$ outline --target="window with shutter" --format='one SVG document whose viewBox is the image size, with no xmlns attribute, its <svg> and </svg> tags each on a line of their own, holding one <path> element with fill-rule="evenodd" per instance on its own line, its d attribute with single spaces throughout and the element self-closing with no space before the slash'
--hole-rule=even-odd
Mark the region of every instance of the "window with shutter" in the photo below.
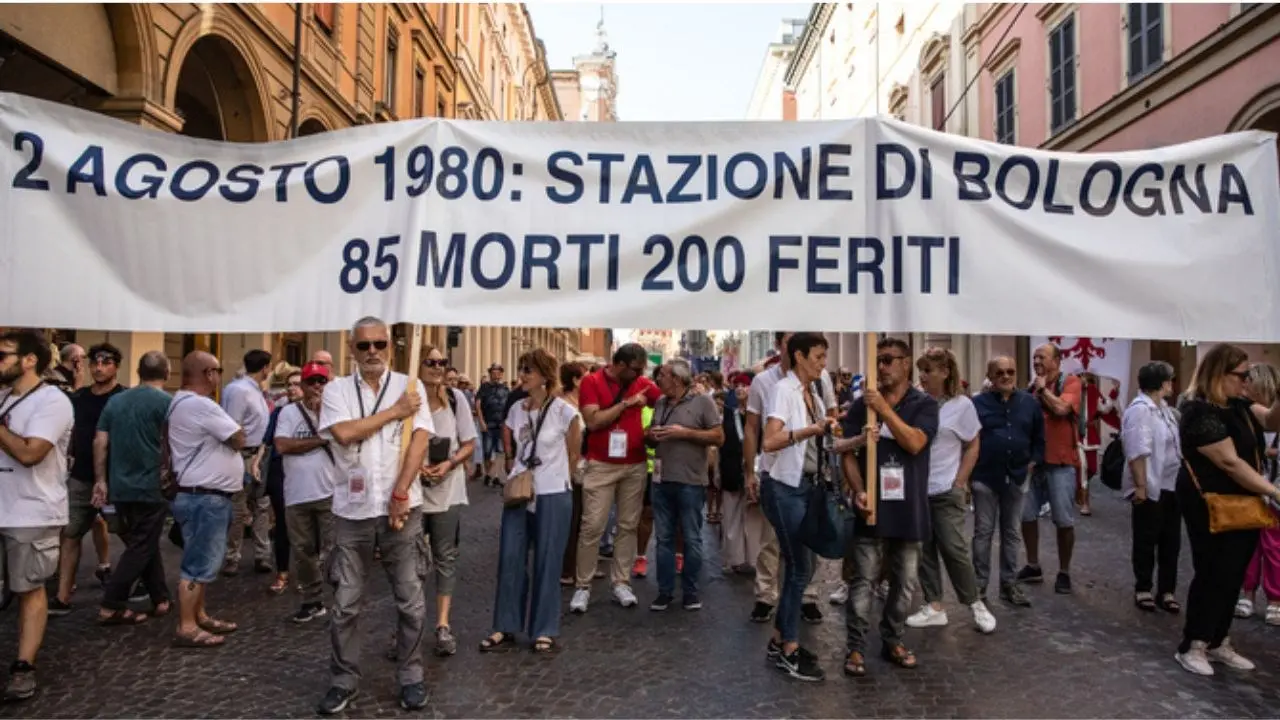
<svg viewBox="0 0 1280 720">
<path fill-rule="evenodd" d="M 945 76 L 939 76 L 932 84 L 930 89 L 932 117 L 932 128 L 939 131 L 945 131 L 946 110 L 945 83 Z"/>
<path fill-rule="evenodd" d="M 332 34 L 335 27 L 335 11 L 336 5 L 329 3 L 315 3 L 313 6 L 313 15 L 317 25 L 328 34 Z"/>
</svg>

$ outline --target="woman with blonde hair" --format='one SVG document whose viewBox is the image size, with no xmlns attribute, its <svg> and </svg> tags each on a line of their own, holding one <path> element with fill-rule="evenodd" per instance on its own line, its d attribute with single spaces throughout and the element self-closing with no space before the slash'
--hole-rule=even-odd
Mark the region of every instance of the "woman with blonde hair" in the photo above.
<svg viewBox="0 0 1280 720">
<path fill-rule="evenodd" d="M 1237 346 L 1219 343 L 1202 358 L 1183 403 L 1179 429 L 1184 462 L 1177 481 L 1177 499 L 1183 513 L 1192 552 L 1194 575 L 1188 593 L 1183 639 L 1175 658 L 1187 671 L 1206 676 L 1215 674 L 1210 662 L 1218 662 L 1240 671 L 1252 670 L 1255 665 L 1234 650 L 1228 639 L 1237 597 L 1260 537 L 1257 529 L 1210 531 L 1209 509 L 1202 493 L 1266 497 L 1280 503 L 1280 491 L 1264 477 L 1261 459 L 1265 451 L 1264 430 L 1280 431 L 1280 402 L 1268 408 L 1252 403 L 1245 394 L 1250 369 L 1247 354 Z"/>
<path fill-rule="evenodd" d="M 979 595 L 970 548 L 965 536 L 965 525 L 970 497 L 970 475 L 978 459 L 981 424 L 972 400 L 961 393 L 958 364 L 951 350 L 936 347 L 927 349 L 916 361 L 922 389 L 939 403 L 939 426 L 930 448 L 928 489 L 931 531 L 923 543 L 919 571 L 925 604 L 905 621 L 908 626 L 918 628 L 946 626 L 949 618 L 941 603 L 943 594 L 940 555 L 960 602 L 971 610 L 976 630 L 991 634 L 996 628 L 996 620 Z"/>
<path fill-rule="evenodd" d="M 1280 626 L 1280 527 L 1261 530 L 1257 549 L 1246 573 L 1241 594 L 1235 609 L 1235 617 L 1250 618 L 1254 612 L 1253 599 L 1260 585 L 1267 600 L 1265 621 L 1268 625 Z M 1249 399 L 1255 403 L 1254 409 L 1265 408 L 1275 403 L 1280 394 L 1280 370 L 1270 364 L 1257 363 L 1250 370 L 1246 393 Z M 1264 453 L 1265 476 L 1274 485 L 1280 482 L 1280 473 L 1277 466 L 1277 433 L 1269 432 L 1264 436 L 1268 447 Z"/>
</svg>

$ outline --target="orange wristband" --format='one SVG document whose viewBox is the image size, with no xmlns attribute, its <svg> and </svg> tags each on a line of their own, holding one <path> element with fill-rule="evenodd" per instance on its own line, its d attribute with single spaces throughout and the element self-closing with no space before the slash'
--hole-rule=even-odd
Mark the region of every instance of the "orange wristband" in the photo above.
<svg viewBox="0 0 1280 720">
<path fill-rule="evenodd" d="M 409 494 L 401 495 L 393 492 L 391 496 L 393 500 L 400 501 L 409 501 Z"/>
</svg>

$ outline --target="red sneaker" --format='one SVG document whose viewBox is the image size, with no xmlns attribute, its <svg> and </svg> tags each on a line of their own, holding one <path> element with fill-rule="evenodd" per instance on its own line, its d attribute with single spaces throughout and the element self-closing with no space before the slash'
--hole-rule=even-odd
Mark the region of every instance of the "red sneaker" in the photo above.
<svg viewBox="0 0 1280 720">
<path fill-rule="evenodd" d="M 642 555 L 637 557 L 633 565 L 632 575 L 636 578 L 645 578 L 647 574 L 647 557 Z"/>
</svg>

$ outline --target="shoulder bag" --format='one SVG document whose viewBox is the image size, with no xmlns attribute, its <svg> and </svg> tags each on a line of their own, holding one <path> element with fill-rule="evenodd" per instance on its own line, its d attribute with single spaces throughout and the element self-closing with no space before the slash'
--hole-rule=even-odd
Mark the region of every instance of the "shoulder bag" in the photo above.
<svg viewBox="0 0 1280 720">
<path fill-rule="evenodd" d="M 1206 503 L 1208 511 L 1210 533 L 1217 534 L 1226 532 L 1275 528 L 1278 523 L 1276 516 L 1269 508 L 1263 497 L 1254 494 L 1242 495 L 1204 492 L 1193 469 L 1184 456 L 1183 463 L 1193 484 Z M 1255 467 L 1262 472 L 1261 456 L 1255 443 Z M 1250 416 L 1249 421 L 1252 429 L 1254 419 Z"/>
<path fill-rule="evenodd" d="M 527 504 L 533 500 L 535 494 L 534 471 L 541 463 L 537 456 L 537 441 L 550 406 L 554 398 L 548 397 L 541 408 L 536 424 L 533 428 L 529 443 L 529 454 L 524 463 L 525 469 L 507 481 L 503 490 L 504 505 L 508 508 L 520 507 Z"/>
<path fill-rule="evenodd" d="M 199 456 L 203 449 L 203 442 L 196 450 L 180 472 L 175 473 L 172 466 L 171 446 L 169 440 L 169 419 L 180 403 L 193 395 L 189 395 L 173 402 L 167 414 L 161 428 L 161 450 L 159 487 L 161 494 L 165 501 L 172 502 L 178 494 L 180 476 L 185 473 Z"/>
</svg>

